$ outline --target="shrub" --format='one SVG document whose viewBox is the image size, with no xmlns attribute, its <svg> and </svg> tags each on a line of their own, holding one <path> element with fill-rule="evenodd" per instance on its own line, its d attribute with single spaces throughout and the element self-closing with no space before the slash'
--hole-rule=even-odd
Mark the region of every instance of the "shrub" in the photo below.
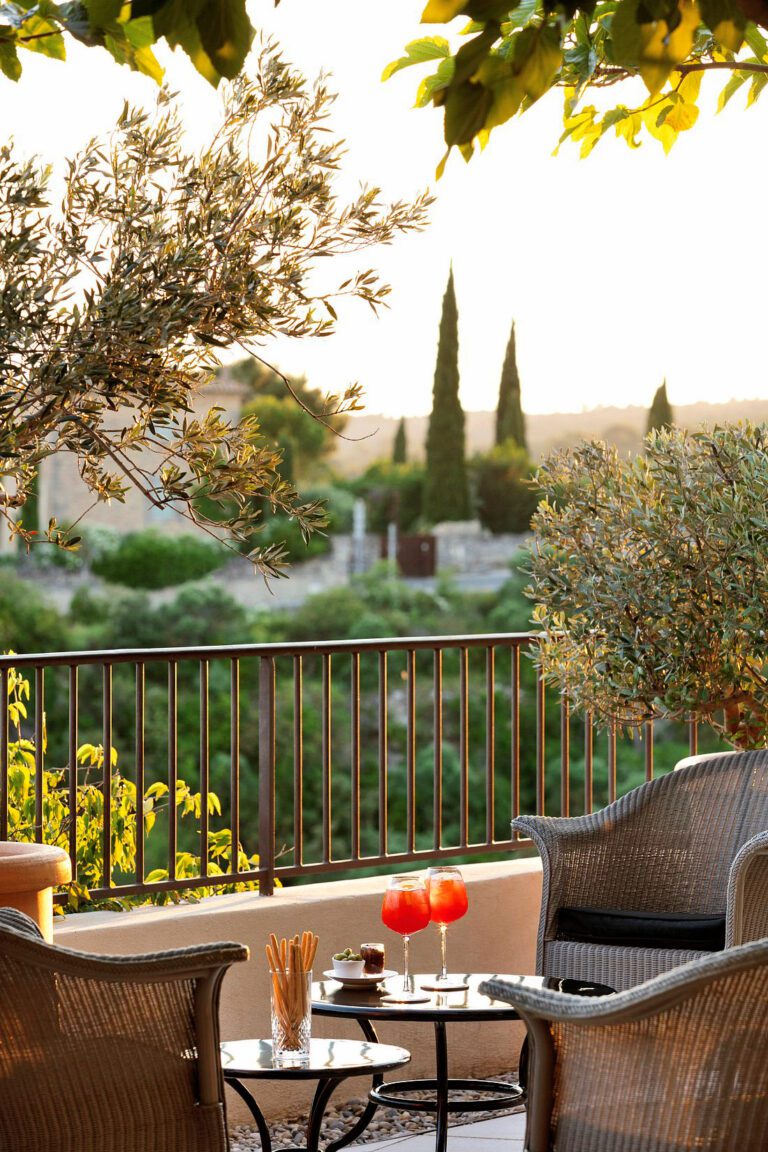
<svg viewBox="0 0 768 1152">
<path fill-rule="evenodd" d="M 423 510 L 424 466 L 419 464 L 396 464 L 389 461 L 379 461 L 368 468 L 356 483 L 356 488 L 366 499 L 368 515 L 368 527 L 370 532 L 385 533 L 389 522 L 396 522 L 401 533 L 414 530 L 421 519 Z"/>
<path fill-rule="evenodd" d="M 31 583 L 3 573 L 0 577 L 0 649 L 28 652 L 57 651 L 68 647 L 66 624 L 54 606 L 48 603 Z"/>
<path fill-rule="evenodd" d="M 489 453 L 474 457 L 471 467 L 475 487 L 478 515 L 482 524 L 494 534 L 529 532 L 532 517 L 540 496 L 531 482 L 534 469 L 528 453 L 513 441 L 508 440 L 492 449 Z"/>
<path fill-rule="evenodd" d="M 226 562 L 229 554 L 221 545 L 190 535 L 166 535 L 153 530 L 127 534 L 120 538 L 112 547 L 106 546 L 91 561 L 92 571 L 110 583 L 136 588 L 157 589 L 180 584 L 206 576 Z"/>
</svg>

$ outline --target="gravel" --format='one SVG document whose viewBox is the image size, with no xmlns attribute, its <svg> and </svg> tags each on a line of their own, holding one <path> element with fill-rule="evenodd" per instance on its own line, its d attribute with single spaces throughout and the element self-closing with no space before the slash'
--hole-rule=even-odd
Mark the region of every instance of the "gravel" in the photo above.
<svg viewBox="0 0 768 1152">
<path fill-rule="evenodd" d="M 388 1108 L 379 1108 L 369 1126 L 353 1147 L 362 1144 L 399 1136 L 411 1135 L 434 1129 L 434 1113 L 414 1113 Z M 358 1097 L 327 1110 L 323 1124 L 321 1146 L 329 1139 L 338 1138 L 352 1126 L 365 1108 L 367 1097 Z M 275 1152 L 286 1148 L 305 1145 L 307 1115 L 278 1120 L 270 1129 Z M 232 1152 L 254 1152 L 262 1147 L 256 1126 L 240 1125 L 231 1130 Z M 522 1110 L 522 1106 L 486 1112 L 451 1113 L 450 1125 L 458 1125 L 510 1114 Z M 513 1083 L 515 1076 L 507 1072 L 488 1078 Z M 409 1094 L 415 1099 L 430 1097 L 430 1092 Z M 475 1094 L 467 1093 L 467 1099 Z"/>
</svg>

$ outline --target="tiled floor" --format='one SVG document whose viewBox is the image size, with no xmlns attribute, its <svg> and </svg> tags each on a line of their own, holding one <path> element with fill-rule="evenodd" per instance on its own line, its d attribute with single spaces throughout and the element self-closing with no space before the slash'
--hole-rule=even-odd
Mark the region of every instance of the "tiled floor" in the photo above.
<svg viewBox="0 0 768 1152">
<path fill-rule="evenodd" d="M 523 1145 L 525 1126 L 525 1112 L 452 1128 L 449 1131 L 448 1152 L 523 1152 Z M 435 1140 L 433 1133 L 425 1133 L 416 1136 L 397 1138 L 378 1143 L 354 1146 L 367 1152 L 423 1152 L 434 1152 Z"/>
</svg>

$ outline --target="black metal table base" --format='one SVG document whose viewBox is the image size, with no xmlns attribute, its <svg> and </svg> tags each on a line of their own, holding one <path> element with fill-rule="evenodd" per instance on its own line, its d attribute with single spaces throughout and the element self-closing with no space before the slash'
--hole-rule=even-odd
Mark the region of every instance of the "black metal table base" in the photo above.
<svg viewBox="0 0 768 1152">
<path fill-rule="evenodd" d="M 375 1107 L 386 1106 L 414 1112 L 434 1112 L 436 1116 L 435 1152 L 447 1152 L 448 1118 L 450 1112 L 482 1112 L 517 1106 L 524 1101 L 524 1091 L 517 1085 L 498 1081 L 470 1079 L 452 1079 L 448 1077 L 448 1064 L 446 1024 L 442 1021 L 434 1021 L 436 1056 L 436 1077 L 431 1079 L 392 1081 L 382 1086 L 374 1085 L 369 1094 L 369 1101 Z M 359 1023 L 366 1038 L 373 1042 L 378 1042 L 376 1031 L 369 1019 L 360 1018 Z M 469 1091 L 485 1093 L 480 1099 L 451 1101 L 450 1094 L 457 1091 Z M 410 1099 L 407 1093 L 426 1091 L 434 1092 L 433 1098 L 418 1100 Z"/>
<path fill-rule="evenodd" d="M 318 1152 L 322 1122 L 331 1097 L 341 1080 L 337 1078 L 321 1078 L 318 1083 L 311 1108 L 308 1126 L 306 1147 L 285 1148 L 284 1152 Z M 261 1142 L 262 1152 L 272 1152 L 271 1136 L 264 1116 L 255 1098 L 242 1081 L 234 1077 L 226 1077 L 226 1082 L 246 1103 L 256 1123 Z M 377 1109 L 377 1104 L 369 1102 L 364 1111 L 351 1129 L 340 1138 L 327 1145 L 324 1152 L 337 1152 L 349 1144 L 365 1131 Z M 379 1075 L 373 1077 L 374 1091 L 381 1085 L 383 1078 Z"/>
</svg>

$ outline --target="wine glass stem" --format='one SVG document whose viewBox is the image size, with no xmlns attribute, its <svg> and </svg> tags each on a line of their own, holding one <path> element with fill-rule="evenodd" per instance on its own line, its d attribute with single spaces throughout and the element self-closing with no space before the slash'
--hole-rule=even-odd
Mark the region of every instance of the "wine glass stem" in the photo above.
<svg viewBox="0 0 768 1152">
<path fill-rule="evenodd" d="M 403 992 L 410 992 L 409 959 L 409 948 L 410 936 L 406 933 L 403 937 L 404 959 L 404 969 Z"/>
<path fill-rule="evenodd" d="M 441 938 L 441 967 L 440 980 L 447 980 L 447 924 L 441 923 L 439 927 Z"/>
</svg>

